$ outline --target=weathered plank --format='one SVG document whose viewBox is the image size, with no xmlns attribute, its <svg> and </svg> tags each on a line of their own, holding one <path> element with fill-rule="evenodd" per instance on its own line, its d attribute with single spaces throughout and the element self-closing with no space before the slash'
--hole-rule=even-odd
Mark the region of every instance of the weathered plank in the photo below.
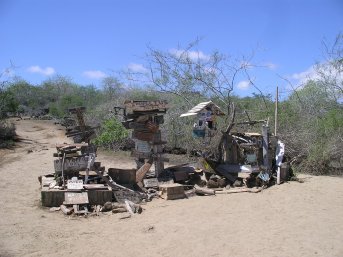
<svg viewBox="0 0 343 257">
<path fill-rule="evenodd" d="M 68 190 L 57 190 L 53 189 L 49 190 L 48 188 L 43 188 L 41 192 L 41 202 L 42 206 L 47 207 L 57 207 L 63 204 L 63 203 L 65 199 L 64 194 Z M 88 192 L 88 196 L 89 204 L 94 205 L 103 205 L 105 202 L 112 201 L 113 196 L 111 191 L 107 189 L 103 189 L 101 190 L 90 190 L 86 192 Z"/>
<path fill-rule="evenodd" d="M 257 187 L 259 188 L 232 188 L 228 190 L 218 191 L 217 190 L 217 194 L 224 194 L 241 193 L 243 192 L 256 193 L 260 192 L 264 189 L 261 187 Z"/>
<path fill-rule="evenodd" d="M 88 193 L 86 192 L 79 193 L 71 192 L 65 192 L 65 199 L 64 204 L 67 205 L 88 204 L 89 202 L 88 197 Z"/>
<path fill-rule="evenodd" d="M 85 170 L 87 168 L 89 156 L 83 156 L 82 157 L 70 158 L 65 158 L 64 163 L 64 172 Z M 60 159 L 56 160 L 54 160 L 54 164 L 55 172 L 58 174 L 62 172 L 62 160 Z M 93 169 L 93 167 L 89 167 L 92 169 Z"/>
<path fill-rule="evenodd" d="M 136 173 L 136 183 L 141 182 L 142 182 L 143 179 L 146 174 L 150 169 L 152 165 L 153 161 L 151 160 L 147 161 Z"/>
<path fill-rule="evenodd" d="M 150 111 L 164 109 L 168 109 L 168 106 L 167 101 L 162 100 L 150 101 L 143 101 L 131 100 L 127 100 L 124 102 L 124 106 L 128 109 L 134 111 Z"/>
<path fill-rule="evenodd" d="M 109 168 L 108 171 L 108 175 L 116 182 L 120 184 L 134 184 L 136 181 L 136 170 L 134 169 L 123 169 L 113 168 Z"/>
</svg>

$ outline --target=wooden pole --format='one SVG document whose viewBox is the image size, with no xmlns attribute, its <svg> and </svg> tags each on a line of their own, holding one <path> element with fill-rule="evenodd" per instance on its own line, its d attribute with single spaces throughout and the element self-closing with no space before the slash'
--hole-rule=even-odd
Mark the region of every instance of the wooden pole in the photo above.
<svg viewBox="0 0 343 257">
<path fill-rule="evenodd" d="M 277 136 L 277 132 L 278 120 L 278 87 L 276 87 L 276 91 L 275 106 L 275 124 L 274 131 L 274 135 Z"/>
<path fill-rule="evenodd" d="M 270 166 L 269 159 L 269 155 L 268 151 L 269 145 L 269 137 L 268 133 L 269 127 L 265 125 L 262 126 L 262 127 L 263 147 L 263 164 L 269 171 Z"/>
</svg>

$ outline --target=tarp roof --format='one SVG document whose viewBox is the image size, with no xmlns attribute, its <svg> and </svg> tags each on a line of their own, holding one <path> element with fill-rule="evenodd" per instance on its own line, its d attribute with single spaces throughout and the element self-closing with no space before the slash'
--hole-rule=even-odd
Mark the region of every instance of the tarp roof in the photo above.
<svg viewBox="0 0 343 257">
<path fill-rule="evenodd" d="M 211 101 L 207 102 L 204 102 L 200 103 L 187 112 L 180 115 L 180 117 L 183 117 L 197 115 L 199 112 L 207 107 L 210 107 L 212 111 L 213 111 L 215 115 L 221 116 L 225 115 L 220 109 L 220 108 Z"/>
</svg>

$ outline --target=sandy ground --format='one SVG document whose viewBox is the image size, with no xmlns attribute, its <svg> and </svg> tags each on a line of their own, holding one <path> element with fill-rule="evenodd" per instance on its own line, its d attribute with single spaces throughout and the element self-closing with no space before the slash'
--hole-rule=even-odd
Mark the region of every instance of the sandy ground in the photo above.
<svg viewBox="0 0 343 257">
<path fill-rule="evenodd" d="M 119 219 L 118 214 L 104 215 L 97 217 L 67 217 L 59 212 L 51 213 L 48 209 L 40 207 L 40 196 L 38 176 L 53 171 L 52 155 L 56 143 L 67 142 L 63 130 L 49 121 L 37 121 L 24 120 L 16 122 L 18 135 L 28 140 L 21 143 L 13 150 L 0 150 L 0 256 L 279 256 L 343 256 L 343 179 L 335 177 L 305 177 L 305 183 L 292 182 L 270 188 L 258 194 L 246 193 L 193 198 L 173 201 L 155 200 L 145 205 L 143 213 L 128 219 Z M 98 159 L 108 166 L 117 167 L 134 166 L 133 161 L 123 155 L 112 157 L 100 154 Z"/>
</svg>

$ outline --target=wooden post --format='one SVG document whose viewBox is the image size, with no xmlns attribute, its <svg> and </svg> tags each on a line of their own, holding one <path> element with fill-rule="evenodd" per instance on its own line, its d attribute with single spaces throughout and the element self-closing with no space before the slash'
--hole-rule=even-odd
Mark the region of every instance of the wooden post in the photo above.
<svg viewBox="0 0 343 257">
<path fill-rule="evenodd" d="M 268 169 L 270 168 L 269 157 L 268 151 L 269 145 L 269 138 L 268 133 L 269 127 L 265 125 L 262 126 L 263 145 L 263 165 Z"/>
<path fill-rule="evenodd" d="M 162 141 L 161 136 L 161 131 L 159 130 L 154 134 L 153 153 L 158 157 L 155 157 L 155 173 L 158 178 L 163 171 L 164 169 L 164 161 L 163 161 L 161 156 L 163 153 L 163 148 L 161 144 L 159 143 Z"/>
<path fill-rule="evenodd" d="M 275 124 L 274 131 L 274 135 L 277 136 L 277 132 L 278 120 L 278 87 L 276 87 L 276 91 L 275 106 Z"/>
</svg>

